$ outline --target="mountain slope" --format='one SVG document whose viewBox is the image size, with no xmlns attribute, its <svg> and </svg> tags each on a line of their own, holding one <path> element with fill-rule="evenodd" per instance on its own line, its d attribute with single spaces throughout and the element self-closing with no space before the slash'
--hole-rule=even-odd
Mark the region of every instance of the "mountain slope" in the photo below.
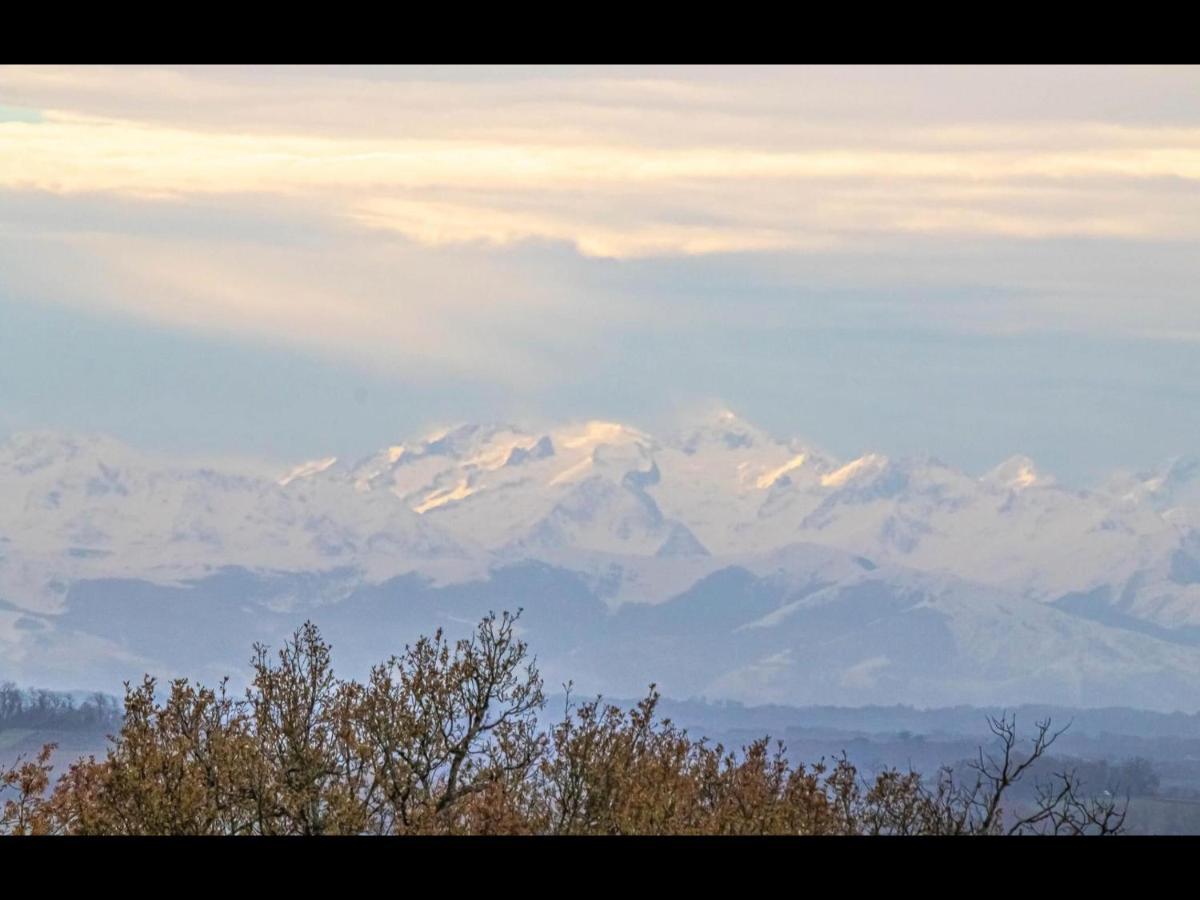
<svg viewBox="0 0 1200 900">
<path fill-rule="evenodd" d="M 328 456 L 274 473 L 148 455 L 105 438 L 47 434 L 17 436 L 0 445 L 0 666 L 36 667 L 65 653 L 79 675 L 162 661 L 152 640 L 123 639 L 110 623 L 189 621 L 197 634 L 215 614 L 265 635 L 296 609 L 332 610 L 376 586 L 416 577 L 425 598 L 470 589 L 480 608 L 518 600 L 513 574 L 532 564 L 563 574 L 543 584 L 587 600 L 555 607 L 557 616 L 588 623 L 594 634 L 563 660 L 564 675 L 633 690 L 651 660 L 684 691 L 790 702 L 822 702 L 821 691 L 847 702 L 959 702 L 1001 702 L 1049 691 L 1064 702 L 1179 702 L 1200 694 L 1200 674 L 1194 656 L 1200 622 L 1200 464 L 1177 458 L 1156 472 L 1118 473 L 1092 490 L 1068 490 L 1024 456 L 1011 457 L 977 478 L 934 459 L 894 459 L 875 452 L 841 460 L 804 441 L 779 439 L 723 411 L 660 438 L 628 425 L 592 421 L 529 431 L 508 425 L 462 425 L 394 445 L 355 463 Z M 234 606 L 190 609 L 150 600 L 125 619 L 119 592 L 207 604 L 199 584 L 222 584 Z M 233 624 L 206 644 L 207 661 L 178 652 L 207 667 L 232 658 Z M 346 634 L 359 643 L 367 638 L 348 624 Z M 558 601 L 530 596 L 525 605 Z M 435 619 L 445 611 L 417 606 Z"/>
</svg>

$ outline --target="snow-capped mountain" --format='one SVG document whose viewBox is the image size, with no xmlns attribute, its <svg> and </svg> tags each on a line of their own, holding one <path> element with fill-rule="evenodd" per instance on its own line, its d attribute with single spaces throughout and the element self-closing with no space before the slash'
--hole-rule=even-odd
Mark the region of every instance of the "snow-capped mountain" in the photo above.
<svg viewBox="0 0 1200 900">
<path fill-rule="evenodd" d="M 627 677 L 668 678 L 645 668 L 654 662 L 677 676 L 678 690 L 785 702 L 850 700 L 1005 702 L 1057 692 L 1068 700 L 1179 703 L 1200 709 L 1200 462 L 1177 458 L 1156 472 L 1118 473 L 1090 491 L 1067 489 L 1025 457 L 1013 456 L 977 478 L 934 459 L 893 459 L 876 452 L 841 460 L 803 441 L 779 439 L 726 411 L 661 437 L 618 423 L 585 421 L 537 431 L 505 425 L 464 425 L 396 444 L 356 463 L 329 455 L 272 474 L 143 454 L 110 439 L 45 434 L 17 436 L 0 445 L 0 670 L 40 665 L 38 653 L 72 653 L 82 674 L 161 660 L 152 640 L 132 640 L 105 625 L 103 607 L 122 620 L 116 585 L 133 594 L 171 591 L 164 609 L 181 611 L 180 598 L 208 596 L 202 585 L 223 584 L 260 627 L 285 611 L 312 608 L 344 621 L 364 593 L 398 583 L 443 617 L 466 595 L 485 605 L 522 605 L 513 586 L 539 572 L 528 588 L 587 598 L 554 607 L 554 646 L 601 689 Z M 570 617 L 592 622 L 586 639 L 568 640 Z M 126 624 L 167 621 L 152 603 Z M 363 644 L 372 625 L 366 620 L 346 641 Z M 524 598 L 532 609 L 548 598 Z"/>
<path fill-rule="evenodd" d="M 1200 587 L 1170 574 L 1187 568 L 1200 501 L 1200 466 L 1177 460 L 1161 472 L 1129 477 L 1089 492 L 1062 488 L 1026 457 L 1015 456 L 976 479 L 933 459 L 897 460 L 875 453 L 840 461 L 798 442 L 779 441 L 725 411 L 662 441 L 625 425 L 594 422 L 535 435 L 509 427 L 466 426 L 396 447 L 348 470 L 319 462 L 307 481 L 350 481 L 361 493 L 387 491 L 444 531 L 495 553 L 533 556 L 564 547 L 641 556 L 749 554 L 797 542 L 811 542 L 926 571 L 945 572 L 1046 600 L 1107 585 L 1119 586 L 1130 611 L 1163 625 L 1200 624 Z"/>
<path fill-rule="evenodd" d="M 0 597 L 33 609 L 50 607 L 70 583 L 81 578 L 118 577 L 169 579 L 192 576 L 230 565 L 293 571 L 348 565 L 391 574 L 398 565 L 468 559 L 472 551 L 430 521 L 388 497 L 345 489 L 335 483 L 310 478 L 278 479 L 213 469 L 145 455 L 109 439 L 42 434 L 18 436 L 0 446 Z M 11 586 L 15 576 L 23 587 Z"/>
</svg>

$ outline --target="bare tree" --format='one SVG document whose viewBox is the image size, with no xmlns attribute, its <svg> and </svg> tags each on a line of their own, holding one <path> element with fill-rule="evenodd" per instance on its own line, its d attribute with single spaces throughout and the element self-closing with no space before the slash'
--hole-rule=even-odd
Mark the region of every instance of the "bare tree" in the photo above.
<svg viewBox="0 0 1200 900">
<path fill-rule="evenodd" d="M 255 645 L 252 683 L 241 699 L 179 678 L 160 702 L 154 678 L 126 688 L 123 723 L 104 759 L 77 760 L 50 789 L 50 747 L 0 773 L 0 833 L 141 834 L 868 834 L 1114 834 L 1123 831 L 1127 806 L 1106 793 L 1095 797 L 1067 765 L 1022 802 L 1013 791 L 1036 772 L 1063 731 L 1039 721 L 1030 742 L 1019 740 L 1015 717 L 988 718 L 994 742 L 967 766 L 965 778 L 944 767 L 928 782 L 919 773 L 887 769 L 867 781 L 843 754 L 831 764 L 791 765 L 783 745 L 762 737 L 735 753 L 697 739 L 659 715 L 656 688 L 630 710 L 596 699 L 576 705 L 568 698 L 562 719 L 543 732 L 536 718 L 545 704 L 539 670 L 516 631 L 519 613 L 485 616 L 470 636 L 451 644 L 440 630 L 374 668 L 365 683 L 339 680 L 333 672 L 330 647 L 308 622 L 274 653 Z M 54 698 L 34 695 L 33 704 L 54 707 Z"/>
<path fill-rule="evenodd" d="M 470 639 L 459 640 L 452 649 L 440 630 L 373 669 L 361 700 L 363 734 L 371 753 L 380 793 L 387 805 L 379 810 L 390 819 L 385 826 L 402 831 L 455 826 L 452 808 L 467 796 L 499 790 L 506 782 L 523 779 L 544 751 L 545 738 L 538 734 L 536 715 L 544 705 L 543 685 L 534 660 L 527 658 L 527 645 L 516 637 L 517 614 L 486 615 Z"/>
</svg>

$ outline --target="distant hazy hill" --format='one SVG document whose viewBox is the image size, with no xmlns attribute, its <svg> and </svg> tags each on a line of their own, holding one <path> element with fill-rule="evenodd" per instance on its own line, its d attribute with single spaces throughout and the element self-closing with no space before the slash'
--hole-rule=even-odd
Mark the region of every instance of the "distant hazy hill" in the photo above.
<svg viewBox="0 0 1200 900">
<path fill-rule="evenodd" d="M 113 696 L 82 692 L 60 692 L 32 689 L 22 689 L 12 684 L 0 684 L 0 766 L 9 763 L 18 756 L 35 754 L 45 743 L 57 743 L 62 760 L 93 753 L 101 753 L 105 746 L 107 736 L 120 728 L 121 715 L 120 704 Z"/>
</svg>

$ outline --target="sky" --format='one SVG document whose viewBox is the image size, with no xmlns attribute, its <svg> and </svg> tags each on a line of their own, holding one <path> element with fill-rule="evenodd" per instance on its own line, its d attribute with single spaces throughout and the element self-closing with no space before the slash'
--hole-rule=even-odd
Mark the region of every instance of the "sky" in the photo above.
<svg viewBox="0 0 1200 900">
<path fill-rule="evenodd" d="M 462 421 L 544 422 L 604 417 L 658 431 L 717 407 L 847 457 L 871 450 L 901 456 L 930 454 L 976 474 L 1019 452 L 1066 483 L 1083 483 L 1112 468 L 1148 468 L 1200 448 L 1200 67 L 225 68 L 0 68 L 0 435 L 34 429 L 104 432 L 148 449 L 279 461 L 364 453 L 432 427 Z"/>
</svg>

